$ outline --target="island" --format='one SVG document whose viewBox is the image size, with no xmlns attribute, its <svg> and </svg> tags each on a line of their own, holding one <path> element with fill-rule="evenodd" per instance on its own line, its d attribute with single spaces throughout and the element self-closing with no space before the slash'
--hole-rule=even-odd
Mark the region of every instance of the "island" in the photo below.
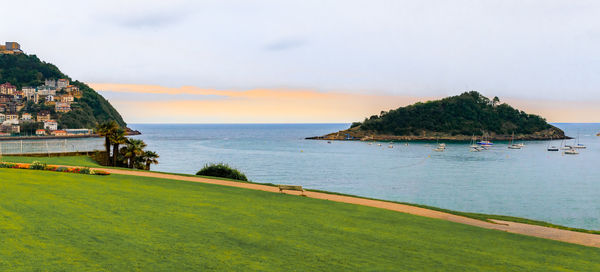
<svg viewBox="0 0 600 272">
<path fill-rule="evenodd" d="M 139 132 L 127 129 L 126 124 L 121 116 L 109 102 L 94 90 L 84 83 L 72 79 L 60 71 L 55 65 L 42 61 L 35 55 L 30 55 L 23 53 L 18 42 L 8 42 L 0 46 L 0 139 L 30 138 L 79 137 L 92 137 L 97 136 L 93 130 L 98 124 L 108 121 L 114 121 L 121 127 L 126 128 L 128 135 L 139 134 Z"/>
<path fill-rule="evenodd" d="M 569 139 L 562 130 L 546 122 L 545 118 L 518 110 L 505 103 L 501 103 L 498 97 L 490 99 L 475 91 L 472 91 L 434 101 L 422 102 L 388 111 L 383 111 L 378 115 L 374 115 L 361 122 L 355 122 L 347 129 L 322 136 L 310 137 L 306 139 L 329 140 L 399 141 L 430 141 L 434 140 L 467 141 L 478 139 L 500 141 L 513 139 L 517 140 L 536 140 Z"/>
</svg>

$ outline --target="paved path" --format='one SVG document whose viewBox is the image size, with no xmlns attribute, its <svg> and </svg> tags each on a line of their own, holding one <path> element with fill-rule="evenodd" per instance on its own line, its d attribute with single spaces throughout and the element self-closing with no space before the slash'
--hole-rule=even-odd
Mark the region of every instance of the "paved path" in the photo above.
<svg viewBox="0 0 600 272">
<path fill-rule="evenodd" d="M 307 197 L 380 208 L 421 216 L 440 219 L 484 228 L 497 230 L 549 239 L 588 246 L 600 248 L 600 235 L 572 231 L 527 224 L 496 220 L 492 220 L 494 223 L 474 219 L 447 213 L 413 206 L 383 201 L 367 199 L 355 197 L 308 191 L 304 193 Z M 139 176 L 205 183 L 222 185 L 271 192 L 279 192 L 277 187 L 248 183 L 237 182 L 205 178 L 184 176 L 151 172 L 115 169 L 95 168 L 115 174 Z M 301 193 L 297 191 L 285 191 L 289 194 L 299 195 Z"/>
</svg>

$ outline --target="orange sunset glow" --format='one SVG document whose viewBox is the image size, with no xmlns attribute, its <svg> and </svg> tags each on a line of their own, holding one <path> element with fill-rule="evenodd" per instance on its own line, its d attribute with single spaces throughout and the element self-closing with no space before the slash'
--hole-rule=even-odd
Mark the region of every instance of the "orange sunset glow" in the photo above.
<svg viewBox="0 0 600 272">
<path fill-rule="evenodd" d="M 340 92 L 321 92 L 314 90 L 288 89 L 254 89 L 242 91 L 207 89 L 190 86 L 175 88 L 153 85 L 90 83 L 89 85 L 107 96 L 110 102 L 131 122 L 150 123 L 304 123 L 350 122 L 359 121 L 382 110 L 388 110 L 421 101 L 436 99 L 442 97 L 422 97 L 385 94 L 344 93 Z M 541 115 L 551 122 L 599 122 L 600 111 L 593 102 L 539 100 L 535 101 L 521 99 L 501 98 L 504 102 L 514 105 L 521 110 Z M 125 94 L 132 97 L 143 97 L 150 94 L 159 95 L 159 99 L 152 101 L 141 101 L 137 99 L 128 99 L 110 98 L 115 94 Z M 191 95 L 192 98 L 181 99 L 177 95 Z"/>
</svg>

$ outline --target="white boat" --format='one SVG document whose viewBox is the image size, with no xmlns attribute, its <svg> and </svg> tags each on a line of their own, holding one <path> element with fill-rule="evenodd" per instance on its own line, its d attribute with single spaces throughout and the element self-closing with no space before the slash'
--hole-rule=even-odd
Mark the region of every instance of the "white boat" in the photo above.
<svg viewBox="0 0 600 272">
<path fill-rule="evenodd" d="M 327 141 L 328 145 L 329 144 L 333 143 L 331 141 Z"/>
<path fill-rule="evenodd" d="M 518 144 L 514 144 L 514 131 L 511 138 L 511 142 L 510 140 L 508 148 L 511 149 L 521 149 L 521 147 L 523 147 Z"/>
<path fill-rule="evenodd" d="M 476 143 L 476 138 L 473 134 L 472 139 L 469 148 L 470 148 L 470 152 L 480 152 L 485 149 L 484 148 Z"/>
<path fill-rule="evenodd" d="M 559 151 L 559 147 L 552 145 L 553 146 L 548 145 L 547 147 L 547 151 Z M 552 135 L 550 138 L 549 145 L 552 141 Z"/>
<path fill-rule="evenodd" d="M 376 145 L 381 146 L 383 145 L 379 143 L 379 144 Z"/>
<path fill-rule="evenodd" d="M 437 152 L 441 152 L 445 151 L 446 147 L 447 146 L 443 143 L 440 144 L 439 143 L 435 149 L 432 149 Z"/>
<path fill-rule="evenodd" d="M 575 149 L 570 149 L 565 151 L 564 150 L 563 154 L 568 155 L 576 155 L 580 153 Z"/>
<path fill-rule="evenodd" d="M 584 149 L 587 147 L 584 145 L 579 143 L 579 134 L 578 132 L 575 145 L 572 146 L 572 148 L 580 149 Z"/>
<path fill-rule="evenodd" d="M 388 148 L 393 148 L 395 146 L 391 145 L 388 145 Z"/>
</svg>

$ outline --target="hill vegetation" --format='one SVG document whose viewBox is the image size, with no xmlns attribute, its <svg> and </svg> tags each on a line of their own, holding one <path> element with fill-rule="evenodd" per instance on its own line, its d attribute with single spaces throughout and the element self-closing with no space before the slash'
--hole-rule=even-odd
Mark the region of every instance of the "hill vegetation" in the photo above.
<svg viewBox="0 0 600 272">
<path fill-rule="evenodd" d="M 430 137 L 465 139 L 474 136 L 486 136 L 492 139 L 505 139 L 514 133 L 519 138 L 526 139 L 565 138 L 563 131 L 547 123 L 545 119 L 537 115 L 528 114 L 523 111 L 516 109 L 505 103 L 501 103 L 497 97 L 490 99 L 475 91 L 471 91 L 439 100 L 422 102 L 388 111 L 383 111 L 378 115 L 374 115 L 361 122 L 353 123 L 350 130 L 343 131 L 342 137 L 364 137 L 370 135 L 408 136 L 416 139 Z"/>
<path fill-rule="evenodd" d="M 27 102 L 21 111 L 36 114 L 40 111 L 45 110 L 52 112 L 53 116 L 58 116 L 57 121 L 60 127 L 77 128 L 93 128 L 99 123 L 112 120 L 116 121 L 121 126 L 125 128 L 126 124 L 119 113 L 112 106 L 108 101 L 87 85 L 78 81 L 74 81 L 62 72 L 54 65 L 40 60 L 36 55 L 18 54 L 14 55 L 0 55 L 0 83 L 8 82 L 20 89 L 26 86 L 36 87 L 44 84 L 44 80 L 49 79 L 69 79 L 73 85 L 79 88 L 82 92 L 82 97 L 76 99 L 72 111 L 65 113 L 60 113 L 54 112 L 54 107 L 48 107 L 42 104 L 36 104 L 32 102 Z"/>
</svg>

